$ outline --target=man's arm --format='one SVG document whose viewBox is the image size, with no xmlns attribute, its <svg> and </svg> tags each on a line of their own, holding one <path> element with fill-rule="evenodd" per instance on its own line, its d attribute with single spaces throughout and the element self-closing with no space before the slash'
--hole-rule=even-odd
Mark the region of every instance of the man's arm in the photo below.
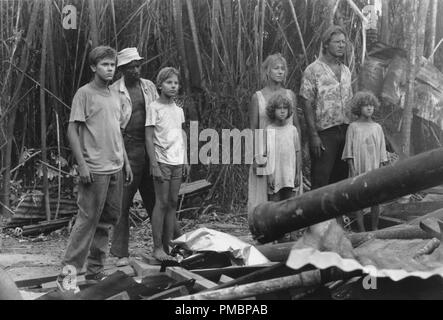
<svg viewBox="0 0 443 320">
<path fill-rule="evenodd" d="M 127 154 L 123 137 L 123 135 L 121 134 L 123 150 L 124 164 L 125 180 L 125 184 L 128 185 L 132 183 L 133 181 L 133 175 L 129 160 Z"/>
<path fill-rule="evenodd" d="M 150 160 L 151 168 L 152 176 L 153 174 L 154 179 L 160 182 L 163 182 L 163 177 L 159 166 L 157 161 L 155 157 L 154 140 L 154 126 L 146 126 L 145 129 L 145 133 L 146 149 Z"/>
<path fill-rule="evenodd" d="M 80 122 L 69 122 L 68 127 L 67 135 L 70 143 L 73 154 L 77 162 L 80 179 L 82 183 L 87 184 L 93 182 L 93 177 L 85 160 L 82 153 L 80 143 L 79 134 L 79 130 Z"/>
<path fill-rule="evenodd" d="M 313 110 L 313 101 L 306 99 L 302 97 L 301 100 L 306 121 L 309 138 L 310 147 L 315 157 L 320 158 L 322 150 L 326 150 L 325 149 L 319 136 L 316 128 L 314 115 Z"/>
</svg>

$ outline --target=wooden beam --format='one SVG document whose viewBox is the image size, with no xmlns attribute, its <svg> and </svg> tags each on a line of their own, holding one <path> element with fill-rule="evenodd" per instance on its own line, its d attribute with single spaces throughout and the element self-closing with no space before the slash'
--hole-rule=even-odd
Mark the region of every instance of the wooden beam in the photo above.
<svg viewBox="0 0 443 320">
<path fill-rule="evenodd" d="M 181 296 L 188 295 L 189 293 L 188 288 L 187 290 L 186 286 L 182 285 L 182 286 L 177 287 L 166 290 L 143 299 L 141 300 L 159 300 L 169 298 L 179 297 Z"/>
<path fill-rule="evenodd" d="M 218 282 L 219 286 L 220 284 L 224 284 L 234 280 L 234 279 L 230 277 L 223 274 L 222 274 Z"/>
<path fill-rule="evenodd" d="M 136 260 L 132 258 L 129 262 L 131 267 L 134 269 L 138 277 L 143 278 L 150 275 L 155 275 L 160 274 L 160 268 L 158 265 L 154 266 L 141 261 Z"/>
<path fill-rule="evenodd" d="M 240 299 L 287 289 L 298 287 L 309 287 L 321 284 L 322 282 L 320 270 L 313 270 L 290 276 L 261 281 L 212 291 L 208 291 L 186 296 L 176 298 L 172 300 L 227 300 Z"/>
<path fill-rule="evenodd" d="M 106 299 L 107 300 L 130 300 L 130 298 L 127 292 L 125 291 L 122 292 L 117 294 L 113 296 Z"/>
<path fill-rule="evenodd" d="M 198 291 L 209 289 L 213 287 L 217 286 L 217 284 L 197 274 L 183 268 L 179 267 L 167 267 L 165 271 L 166 275 L 173 279 L 177 281 L 181 281 L 193 279 L 195 280 L 195 283 L 194 288 Z"/>
<path fill-rule="evenodd" d="M 443 180 L 443 148 L 437 148 L 397 162 L 393 165 L 370 171 L 364 174 L 335 183 L 280 202 L 264 202 L 255 207 L 248 218 L 250 230 L 253 236 L 261 243 L 270 242 L 289 232 L 297 230 L 352 212 L 390 201 L 399 197 L 442 184 Z"/>
<path fill-rule="evenodd" d="M 408 217 L 413 216 L 421 216 L 439 209 L 443 208 L 443 201 L 419 201 L 421 202 L 401 203 L 393 203 L 382 206 L 382 211 L 381 215 L 386 217 L 395 218 L 401 219 L 405 221 L 410 220 Z"/>
<path fill-rule="evenodd" d="M 210 280 L 214 281 L 218 281 L 218 280 L 222 274 L 234 278 L 240 277 L 255 271 L 263 269 L 270 266 L 274 265 L 276 263 L 273 262 L 264 264 L 251 266 L 233 266 L 222 268 L 215 268 L 199 269 L 191 270 L 192 272 Z"/>
</svg>

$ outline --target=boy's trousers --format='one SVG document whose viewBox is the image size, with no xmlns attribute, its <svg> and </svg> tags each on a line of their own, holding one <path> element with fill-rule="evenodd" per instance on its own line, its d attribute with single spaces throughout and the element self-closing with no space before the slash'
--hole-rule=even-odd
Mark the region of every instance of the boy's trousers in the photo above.
<svg viewBox="0 0 443 320">
<path fill-rule="evenodd" d="M 148 156 L 145 150 L 145 141 L 133 138 L 128 135 L 124 135 L 124 139 L 125 147 L 133 175 L 133 181 L 130 185 L 124 186 L 123 191 L 122 211 L 113 233 L 112 244 L 110 253 L 120 258 L 129 256 L 129 214 L 135 193 L 139 191 L 143 201 L 146 210 L 151 218 L 155 202 L 155 195 L 153 179 L 150 173 Z"/>
<path fill-rule="evenodd" d="M 79 208 L 75 224 L 69 238 L 68 244 L 62 264 L 62 266 L 70 265 L 76 268 L 77 273 L 79 274 L 87 258 L 87 274 L 96 274 L 103 271 L 108 245 L 110 228 L 116 223 L 121 210 L 123 186 L 123 173 L 121 169 L 119 172 L 112 174 L 92 174 L 94 181 L 89 184 L 80 183 L 79 186 L 77 203 Z"/>
</svg>

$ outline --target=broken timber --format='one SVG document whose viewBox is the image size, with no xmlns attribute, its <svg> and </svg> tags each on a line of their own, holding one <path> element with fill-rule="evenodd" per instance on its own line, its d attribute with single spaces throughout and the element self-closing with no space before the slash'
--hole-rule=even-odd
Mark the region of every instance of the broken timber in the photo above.
<svg viewBox="0 0 443 320">
<path fill-rule="evenodd" d="M 199 275 L 180 267 L 167 267 L 165 271 L 166 275 L 173 279 L 177 281 L 183 281 L 193 279 L 195 280 L 194 288 L 198 291 L 200 291 L 212 288 L 217 286 L 217 284 Z"/>
<path fill-rule="evenodd" d="M 412 193 L 441 184 L 443 180 L 443 148 L 438 148 L 398 162 L 391 166 L 383 167 L 349 179 L 308 192 L 302 195 L 286 200 L 278 202 L 266 202 L 259 205 L 250 213 L 248 219 L 251 232 L 256 239 L 262 243 L 270 242 L 279 238 L 286 233 L 310 226 L 314 224 L 328 220 L 344 214 L 369 207 Z"/>
<path fill-rule="evenodd" d="M 191 295 L 176 298 L 173 300 L 229 300 L 246 298 L 287 289 L 297 287 L 307 287 L 319 285 L 322 283 L 321 270 L 313 270 L 294 275 L 246 284 L 241 285 L 217 290 L 203 292 Z"/>
</svg>

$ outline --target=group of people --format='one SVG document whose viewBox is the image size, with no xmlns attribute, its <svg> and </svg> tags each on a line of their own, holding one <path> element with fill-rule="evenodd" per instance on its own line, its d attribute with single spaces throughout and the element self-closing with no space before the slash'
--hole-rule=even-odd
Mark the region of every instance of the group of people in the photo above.
<svg viewBox="0 0 443 320">
<path fill-rule="evenodd" d="M 374 109 L 380 106 L 378 100 L 370 91 L 362 91 L 353 95 L 351 83 L 351 71 L 342 61 L 345 54 L 347 36 L 345 30 L 339 26 L 332 26 L 322 34 L 322 55 L 307 67 L 303 74 L 299 94 L 305 118 L 309 141 L 311 165 L 311 188 L 315 189 L 378 168 L 388 161 L 383 131 L 381 126 L 373 120 Z M 266 132 L 264 142 L 255 142 L 254 161 L 249 173 L 248 208 L 250 212 L 262 201 L 279 201 L 293 197 L 296 187 L 302 188 L 300 126 L 296 111 L 297 101 L 295 93 L 284 87 L 287 71 L 287 61 L 278 53 L 266 58 L 261 69 L 265 86 L 254 94 L 249 109 L 250 129 L 262 129 Z M 374 231 L 378 228 L 379 207 L 375 206 L 371 210 L 371 226 Z M 355 212 L 359 231 L 366 231 L 362 212 Z M 350 123 L 354 114 L 355 121 Z"/>
<path fill-rule="evenodd" d="M 92 81 L 80 88 L 74 96 L 68 128 L 68 136 L 78 168 L 80 179 L 77 202 L 79 209 L 62 263 L 63 269 L 57 282 L 61 289 L 66 288 L 66 266 L 78 273 L 87 261 L 86 279 L 99 280 L 106 276 L 103 272 L 111 225 L 115 225 L 110 253 L 119 258 L 117 266 L 128 264 L 129 228 L 129 211 L 135 192 L 139 191 L 151 219 L 154 245 L 153 256 L 160 261 L 171 260 L 169 244 L 171 240 L 180 235 L 176 217 L 177 198 L 182 179 L 190 171 L 186 161 L 186 140 L 182 128 L 185 119 L 183 110 L 174 103 L 180 84 L 179 71 L 170 67 L 162 69 L 158 74 L 155 84 L 140 77 L 142 59 L 135 48 L 126 48 L 118 53 L 110 47 L 101 46 L 93 49 L 89 55 L 89 63 L 94 76 Z M 371 92 L 359 92 L 353 97 L 350 71 L 342 62 L 346 47 L 346 33 L 340 26 L 332 26 L 322 35 L 322 55 L 305 69 L 299 93 L 305 117 L 311 153 L 311 185 L 313 189 L 375 169 L 387 161 L 383 130 L 372 118 L 375 109 L 380 104 Z M 263 129 L 266 133 L 262 142 L 254 141 L 254 162 L 250 169 L 248 195 L 248 211 L 263 201 L 280 201 L 294 196 L 296 187 L 302 188 L 301 130 L 297 112 L 297 95 L 284 87 L 287 74 L 287 63 L 281 54 L 273 54 L 264 61 L 262 68 L 264 87 L 253 95 L 249 109 L 250 129 Z M 379 209 L 373 207 L 372 229 L 377 229 Z M 357 213 L 358 226 L 363 232 L 364 228 L 362 213 Z M 117 68 L 123 76 L 111 85 Z M 357 120 L 350 124 L 351 112 L 357 116 Z"/>
<path fill-rule="evenodd" d="M 129 208 L 138 189 L 151 219 L 154 245 L 153 256 L 160 261 L 171 260 L 169 244 L 171 240 L 180 234 L 176 220 L 176 210 L 179 190 L 183 177 L 189 170 L 186 160 L 186 140 L 183 135 L 184 111 L 173 102 L 179 90 L 180 76 L 178 69 L 170 67 L 162 68 L 157 75 L 156 84 L 140 77 L 142 58 L 135 48 L 127 48 L 119 52 L 107 46 L 99 46 L 89 52 L 89 65 L 94 75 L 92 81 L 78 89 L 73 99 L 67 134 L 76 161 L 80 179 L 78 191 L 78 212 L 62 262 L 62 271 L 56 282 L 61 290 L 78 290 L 71 276 L 79 273 L 87 261 L 86 280 L 102 280 L 106 275 L 103 271 L 109 239 L 110 227 L 115 225 L 110 253 L 119 258 L 116 265 L 121 266 L 128 264 L 129 250 Z M 116 68 L 123 76 L 112 84 Z"/>
</svg>

